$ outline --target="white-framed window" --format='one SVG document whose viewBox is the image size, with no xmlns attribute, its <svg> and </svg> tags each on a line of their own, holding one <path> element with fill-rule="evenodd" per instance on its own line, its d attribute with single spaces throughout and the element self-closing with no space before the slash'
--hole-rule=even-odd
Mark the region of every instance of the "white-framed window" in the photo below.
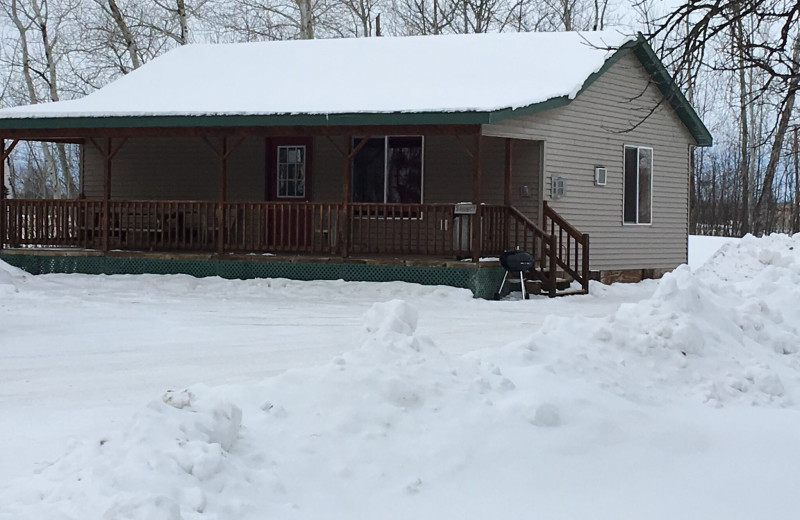
<svg viewBox="0 0 800 520">
<path fill-rule="evenodd" d="M 417 204 L 422 203 L 423 189 L 424 136 L 383 136 L 370 138 L 353 158 L 352 181 L 352 202 L 391 203 Z M 354 148 L 360 145 L 363 138 L 354 138 L 352 143 Z"/>
<path fill-rule="evenodd" d="M 277 146 L 277 196 L 281 198 L 304 198 L 306 187 L 306 147 L 302 145 L 294 145 L 290 146 Z"/>
<path fill-rule="evenodd" d="M 624 190 L 623 223 L 630 224 L 652 224 L 653 149 L 649 147 L 624 146 Z"/>
</svg>

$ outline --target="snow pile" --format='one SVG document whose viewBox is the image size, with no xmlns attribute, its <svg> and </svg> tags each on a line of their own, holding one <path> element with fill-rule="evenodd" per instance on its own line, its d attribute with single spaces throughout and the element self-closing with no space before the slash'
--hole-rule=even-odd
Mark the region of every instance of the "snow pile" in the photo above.
<svg viewBox="0 0 800 520">
<path fill-rule="evenodd" d="M 12 292 L 18 292 L 20 287 L 32 278 L 29 274 L 22 270 L 12 266 L 0 260 L 0 294 Z"/>
<path fill-rule="evenodd" d="M 747 237 L 739 242 L 726 245 L 703 267 L 694 272 L 687 266 L 682 266 L 660 279 L 652 296 L 633 303 L 623 303 L 611 315 L 595 318 L 549 317 L 542 329 L 511 348 L 537 352 L 535 361 L 571 377 L 589 378 L 592 382 L 623 396 L 646 401 L 670 401 L 676 393 L 715 405 L 737 402 L 746 404 L 788 406 L 797 398 L 797 391 L 788 391 L 785 379 L 790 378 L 794 389 L 799 381 L 800 311 L 800 236 L 773 235 L 762 239 Z M 603 298 L 617 290 L 597 284 L 592 287 L 593 297 Z M 581 327 L 576 329 L 576 319 L 580 319 Z"/>
</svg>

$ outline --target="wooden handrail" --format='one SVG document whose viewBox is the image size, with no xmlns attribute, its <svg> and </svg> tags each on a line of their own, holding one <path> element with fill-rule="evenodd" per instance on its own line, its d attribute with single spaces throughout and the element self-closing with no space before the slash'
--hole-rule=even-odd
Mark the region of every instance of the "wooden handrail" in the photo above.
<svg viewBox="0 0 800 520">
<path fill-rule="evenodd" d="M 554 237 L 548 234 L 534 222 L 516 208 L 512 206 L 507 206 L 508 222 L 509 229 L 507 233 L 509 240 L 505 248 L 510 249 L 518 248 L 524 251 L 532 252 L 534 259 L 534 271 L 541 280 L 550 297 L 556 296 L 556 250 Z"/>
<path fill-rule="evenodd" d="M 588 293 L 589 285 L 589 235 L 582 233 L 555 211 L 544 200 L 542 220 L 544 229 L 548 230 L 553 239 L 553 245 L 556 250 L 555 261 L 560 268 L 581 284 L 583 291 Z"/>
</svg>

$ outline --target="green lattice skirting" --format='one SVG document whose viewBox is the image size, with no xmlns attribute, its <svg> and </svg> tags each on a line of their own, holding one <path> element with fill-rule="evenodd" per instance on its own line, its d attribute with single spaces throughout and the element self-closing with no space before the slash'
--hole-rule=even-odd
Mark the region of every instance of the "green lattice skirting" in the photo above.
<svg viewBox="0 0 800 520">
<path fill-rule="evenodd" d="M 297 280 L 332 280 L 385 282 L 390 281 L 401 281 L 426 285 L 442 285 L 470 289 L 475 297 L 491 299 L 499 287 L 504 271 L 501 267 L 468 265 L 461 266 L 429 266 L 361 263 L 355 262 L 250 261 L 242 260 L 154 258 L 89 255 L 37 254 L 0 253 L 0 259 L 31 274 L 66 273 L 99 274 L 186 274 L 198 277 L 217 276 L 229 279 L 282 278 Z"/>
</svg>

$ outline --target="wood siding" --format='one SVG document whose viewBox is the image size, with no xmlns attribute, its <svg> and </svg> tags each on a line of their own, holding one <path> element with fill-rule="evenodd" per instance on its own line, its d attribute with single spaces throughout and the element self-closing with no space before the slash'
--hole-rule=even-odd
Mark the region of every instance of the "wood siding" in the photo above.
<svg viewBox="0 0 800 520">
<path fill-rule="evenodd" d="M 216 154 L 202 138 L 133 138 L 126 141 L 112 162 L 112 198 L 134 200 L 217 200 L 219 163 Z M 472 160 L 466 152 L 465 146 L 474 151 L 475 139 L 465 138 L 461 142 L 453 136 L 425 136 L 423 203 L 452 203 L 472 200 Z M 266 193 L 266 175 L 265 160 L 274 160 L 274 154 L 266 154 L 266 139 L 247 138 L 228 158 L 228 201 L 264 201 Z M 335 203 L 341 201 L 344 160 L 340 150 L 347 150 L 347 139 L 344 135 L 331 138 L 319 137 L 313 139 L 312 154 L 311 192 L 313 201 Z M 515 140 L 513 159 L 514 163 L 514 186 L 512 190 L 512 203 L 537 220 L 540 153 L 540 143 Z M 482 165 L 482 203 L 501 204 L 503 200 L 504 166 L 504 139 L 486 137 L 483 142 Z M 88 199 L 101 199 L 103 191 L 103 156 L 91 143 L 84 146 L 83 165 L 84 193 Z M 529 196 L 524 197 L 519 193 L 522 185 L 529 185 Z M 235 143 L 235 139 L 229 139 L 229 147 Z"/>
<path fill-rule="evenodd" d="M 544 140 L 544 173 L 541 184 L 544 195 L 553 208 L 580 230 L 591 235 L 591 270 L 658 268 L 673 268 L 687 260 L 689 165 L 689 150 L 695 141 L 663 98 L 635 57 L 629 53 L 624 56 L 567 106 L 484 126 L 484 134 Z M 653 196 L 651 225 L 623 225 L 623 150 L 625 145 L 653 147 Z M 567 195 L 554 201 L 549 197 L 550 177 L 560 176 L 567 180 Z M 607 170 L 607 186 L 594 186 L 594 166 L 605 166 Z"/>
<path fill-rule="evenodd" d="M 217 200 L 219 167 L 217 155 L 202 138 L 133 138 L 127 140 L 112 161 L 111 192 L 113 199 L 146 200 Z M 229 155 L 227 167 L 228 184 L 228 201 L 264 200 L 265 159 L 263 139 L 247 138 Z M 84 146 L 83 175 L 84 193 L 88 199 L 101 199 L 103 191 L 103 155 L 90 143 Z M 236 141 L 230 138 L 227 145 L 232 146 Z M 220 146 L 219 140 L 211 140 L 212 144 Z"/>
</svg>

